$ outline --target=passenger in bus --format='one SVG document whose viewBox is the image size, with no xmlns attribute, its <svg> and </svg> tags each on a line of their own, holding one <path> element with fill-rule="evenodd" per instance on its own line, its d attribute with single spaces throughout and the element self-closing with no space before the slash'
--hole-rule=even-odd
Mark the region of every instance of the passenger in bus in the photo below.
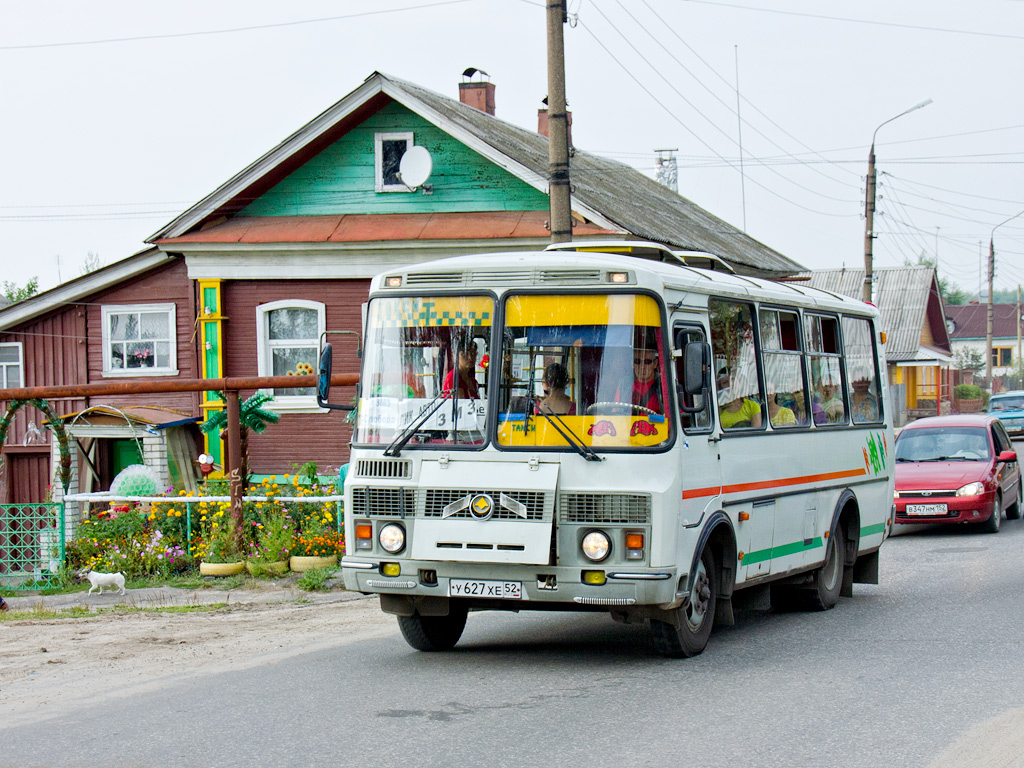
<svg viewBox="0 0 1024 768">
<path fill-rule="evenodd" d="M 860 378 L 852 383 L 851 410 L 854 422 L 868 422 L 877 420 L 879 411 L 876 398 L 871 391 L 871 381 L 867 378 Z"/>
<path fill-rule="evenodd" d="M 770 421 L 773 428 L 789 426 L 796 426 L 798 423 L 795 415 L 792 409 L 781 403 L 790 401 L 784 393 L 771 393 L 768 399 L 768 409 Z"/>
<path fill-rule="evenodd" d="M 457 395 L 458 399 L 479 399 L 480 395 L 478 383 L 475 378 L 475 373 L 477 354 L 477 348 L 475 342 L 471 342 L 466 346 L 460 348 L 458 355 L 458 364 L 459 382 Z M 442 387 L 443 392 L 450 396 L 454 388 L 455 374 L 455 369 L 451 369 L 446 375 Z"/>
<path fill-rule="evenodd" d="M 830 380 L 818 384 L 815 389 L 812 407 L 816 424 L 825 423 L 842 423 L 845 419 L 844 404 L 835 384 Z"/>
<path fill-rule="evenodd" d="M 567 395 L 565 389 L 568 384 L 568 372 L 562 364 L 556 362 L 548 365 L 545 370 L 543 381 L 545 397 L 537 401 L 535 408 L 536 413 L 549 413 L 559 415 L 575 415 L 576 411 L 575 405 Z"/>
<path fill-rule="evenodd" d="M 753 399 L 743 396 L 735 397 L 732 389 L 730 372 L 723 368 L 719 372 L 716 382 L 718 395 L 720 424 L 723 429 L 749 428 L 759 428 L 762 424 L 761 406 Z"/>
</svg>

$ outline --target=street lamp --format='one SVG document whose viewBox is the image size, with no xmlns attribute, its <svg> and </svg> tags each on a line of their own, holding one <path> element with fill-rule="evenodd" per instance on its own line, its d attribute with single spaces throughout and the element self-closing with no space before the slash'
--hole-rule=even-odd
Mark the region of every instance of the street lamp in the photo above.
<svg viewBox="0 0 1024 768">
<path fill-rule="evenodd" d="M 993 293 L 994 271 L 994 233 L 998 228 L 1024 214 L 1023 210 L 994 226 L 990 235 L 990 249 L 988 267 L 987 327 L 986 332 L 986 382 L 991 392 L 992 380 L 992 351 L 993 329 Z"/>
<path fill-rule="evenodd" d="M 873 133 L 868 160 L 868 170 L 865 205 L 865 217 L 866 221 L 865 236 L 865 275 L 862 290 L 862 301 L 871 302 L 872 298 L 873 270 L 873 219 L 875 207 L 875 191 L 876 185 L 875 162 L 875 138 L 879 129 L 883 126 L 907 114 L 927 106 L 933 102 L 930 98 L 879 124 Z"/>
</svg>

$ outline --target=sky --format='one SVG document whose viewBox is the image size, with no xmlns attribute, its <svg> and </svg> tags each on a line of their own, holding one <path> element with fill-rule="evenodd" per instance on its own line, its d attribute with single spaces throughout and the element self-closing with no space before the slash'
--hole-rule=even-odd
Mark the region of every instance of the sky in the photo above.
<svg viewBox="0 0 1024 768">
<path fill-rule="evenodd" d="M 984 282 L 990 238 L 996 247 L 996 290 L 1024 285 L 1024 214 L 1024 176 L 1024 0 L 931 0 L 922 4 L 901 0 L 569 0 L 570 23 L 564 27 L 567 90 L 575 146 L 655 174 L 657 149 L 675 149 L 679 193 L 809 269 L 864 266 L 864 175 L 873 134 L 879 175 L 874 251 L 876 268 L 937 258 L 940 275 L 975 297 Z M 106 265 L 143 249 L 146 238 L 380 70 L 457 99 L 461 74 L 468 66 L 485 70 L 496 85 L 497 117 L 536 130 L 536 112 L 547 91 L 544 0 L 292 0 L 175 0 L 174 4 L 108 0 L 26 3 L 0 2 L 0 280 L 23 284 L 35 276 L 43 290 L 80 275 L 91 253 Z M 932 104 L 886 122 L 929 98 Z"/>
</svg>

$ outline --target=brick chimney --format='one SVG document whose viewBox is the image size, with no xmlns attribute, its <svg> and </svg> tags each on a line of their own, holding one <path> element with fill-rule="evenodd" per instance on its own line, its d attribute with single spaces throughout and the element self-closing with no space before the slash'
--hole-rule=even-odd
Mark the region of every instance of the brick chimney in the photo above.
<svg viewBox="0 0 1024 768">
<path fill-rule="evenodd" d="M 481 80 L 475 81 L 465 80 L 459 84 L 459 92 L 460 102 L 495 116 L 495 83 Z M 488 74 L 482 70 L 474 68 L 468 68 L 463 73 L 463 78 L 471 78 L 477 74 L 489 78 Z"/>
<path fill-rule="evenodd" d="M 548 121 L 548 112 L 547 108 L 538 109 L 538 127 L 537 132 L 546 137 L 549 135 Z M 567 109 L 567 135 L 569 147 L 572 147 L 572 139 L 571 135 L 572 121 L 572 112 Z"/>
</svg>

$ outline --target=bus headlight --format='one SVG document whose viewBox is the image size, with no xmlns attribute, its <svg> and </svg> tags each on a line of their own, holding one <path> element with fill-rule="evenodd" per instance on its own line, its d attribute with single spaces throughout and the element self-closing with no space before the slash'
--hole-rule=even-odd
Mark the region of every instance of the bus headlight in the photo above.
<svg viewBox="0 0 1024 768">
<path fill-rule="evenodd" d="M 381 546 L 384 550 L 392 554 L 400 552 L 405 547 L 405 530 L 399 525 L 391 523 L 382 527 L 378 535 L 378 539 Z"/>
<path fill-rule="evenodd" d="M 581 546 L 582 551 L 586 558 L 593 562 L 599 562 L 607 558 L 611 549 L 611 541 L 607 534 L 602 531 L 596 530 L 592 530 L 585 535 L 582 541 Z"/>
</svg>

